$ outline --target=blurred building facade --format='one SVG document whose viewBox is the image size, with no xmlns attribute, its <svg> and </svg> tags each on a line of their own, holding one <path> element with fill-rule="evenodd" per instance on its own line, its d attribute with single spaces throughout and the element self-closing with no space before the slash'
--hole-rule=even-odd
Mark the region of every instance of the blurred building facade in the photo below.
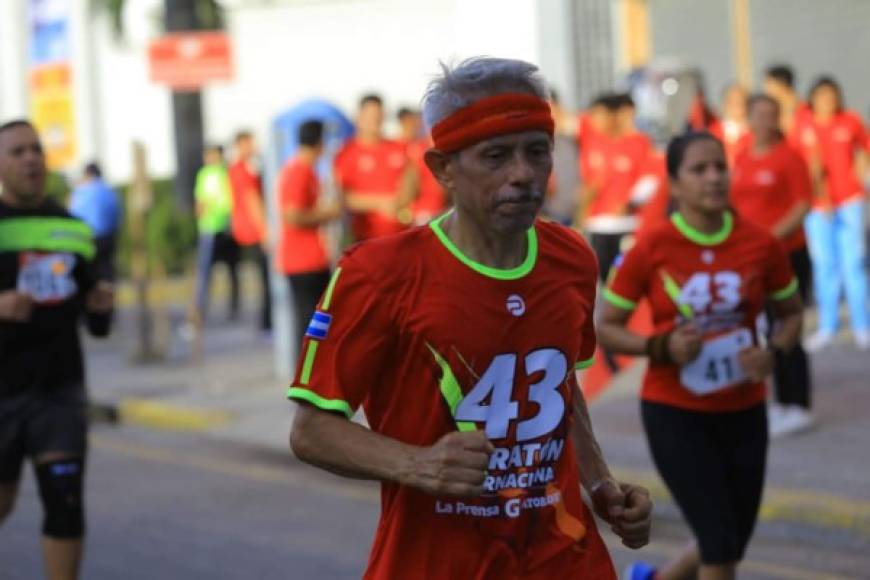
<svg viewBox="0 0 870 580">
<path fill-rule="evenodd" d="M 538 63 L 569 107 L 580 107 L 600 91 L 612 88 L 631 68 L 658 61 L 704 69 L 713 101 L 728 82 L 740 78 L 757 82 L 766 66 L 777 61 L 794 64 L 802 92 L 817 73 L 828 72 L 842 80 L 850 106 L 865 113 L 870 100 L 870 80 L 863 55 L 870 54 L 870 1 L 844 0 L 822 3 L 815 0 L 419 0 L 224 0 L 236 71 L 234 81 L 211 85 L 203 92 L 207 141 L 226 142 L 239 127 L 251 128 L 264 139 L 272 118 L 301 100 L 314 97 L 329 99 L 351 114 L 359 95 L 372 90 L 384 94 L 389 108 L 418 104 L 427 81 L 437 70 L 437 62 L 481 54 L 521 58 Z M 72 147 L 55 165 L 70 171 L 92 157 L 101 157 L 112 181 L 126 181 L 131 167 L 130 143 L 137 139 L 147 145 L 153 174 L 172 175 L 175 163 L 169 89 L 149 82 L 147 47 L 162 31 L 163 0 L 126 0 L 123 37 L 116 37 L 107 14 L 96 0 L 3 0 L 0 4 L 0 119 L 31 115 L 46 87 L 34 80 L 34 68 L 40 64 L 34 45 L 67 41 L 57 52 L 70 74 L 49 97 L 42 114 L 54 114 L 70 126 L 52 134 Z M 64 101 L 72 104 L 68 120 L 60 113 Z M 63 31 L 51 24 L 58 18 L 67 21 Z"/>
</svg>

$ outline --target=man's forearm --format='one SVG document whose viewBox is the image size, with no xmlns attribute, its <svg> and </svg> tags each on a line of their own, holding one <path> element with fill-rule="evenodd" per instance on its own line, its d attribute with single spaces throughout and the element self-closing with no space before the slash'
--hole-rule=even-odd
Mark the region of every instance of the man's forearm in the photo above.
<svg viewBox="0 0 870 580">
<path fill-rule="evenodd" d="M 791 235 L 801 227 L 804 219 L 809 210 L 809 203 L 802 201 L 795 205 L 795 206 L 774 228 L 773 234 L 779 239 L 783 239 Z"/>
<path fill-rule="evenodd" d="M 396 192 L 370 193 L 365 193 L 347 192 L 345 195 L 345 204 L 348 209 L 355 212 L 386 212 L 391 207 L 390 204 L 396 202 L 397 196 Z"/>
<path fill-rule="evenodd" d="M 358 479 L 406 483 L 410 476 L 415 447 L 377 433 L 332 413 L 320 410 L 305 404 L 299 405 L 290 436 L 291 447 L 298 458 L 306 462 L 341 476 Z"/>
<path fill-rule="evenodd" d="M 604 479 L 612 477 L 593 432 L 590 418 L 584 396 L 578 386 L 573 398 L 573 422 L 571 430 L 571 436 L 575 451 L 582 485 L 586 490 L 591 492 L 593 486 Z"/>
</svg>

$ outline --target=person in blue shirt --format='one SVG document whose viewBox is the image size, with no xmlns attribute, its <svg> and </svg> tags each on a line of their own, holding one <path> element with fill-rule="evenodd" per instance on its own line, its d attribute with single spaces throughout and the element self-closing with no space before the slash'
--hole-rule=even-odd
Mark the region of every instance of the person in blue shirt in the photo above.
<svg viewBox="0 0 870 580">
<path fill-rule="evenodd" d="M 95 264 L 98 277 L 103 280 L 115 281 L 115 255 L 117 243 L 117 236 L 121 220 L 121 210 L 118 195 L 103 179 L 101 169 L 97 163 L 91 162 L 85 166 L 83 180 L 72 192 L 69 210 L 71 214 L 85 222 L 91 229 L 95 240 L 96 248 Z"/>
</svg>

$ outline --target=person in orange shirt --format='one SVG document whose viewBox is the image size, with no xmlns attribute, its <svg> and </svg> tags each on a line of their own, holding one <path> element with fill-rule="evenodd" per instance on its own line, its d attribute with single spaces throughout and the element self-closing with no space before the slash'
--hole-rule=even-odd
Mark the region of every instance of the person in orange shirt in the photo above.
<svg viewBox="0 0 870 580">
<path fill-rule="evenodd" d="M 753 95 L 748 102 L 749 120 L 752 133 L 752 144 L 737 155 L 733 171 L 731 197 L 734 208 L 743 217 L 767 230 L 784 244 L 795 272 L 802 301 L 807 301 L 811 274 L 811 266 L 803 228 L 803 221 L 809 210 L 812 195 L 809 169 L 801 155 L 785 139 L 780 129 L 780 110 L 777 101 L 767 95 Z M 811 376 L 808 359 L 802 345 L 798 342 L 791 351 L 775 354 L 774 383 L 776 404 L 770 408 L 770 432 L 774 437 L 800 431 L 812 425 L 811 404 Z M 768 332 L 774 329 L 768 325 Z"/>
<path fill-rule="evenodd" d="M 271 300 L 268 257 L 266 217 L 261 178 L 256 161 L 257 149 L 253 135 L 247 131 L 240 131 L 235 138 L 235 161 L 227 168 L 233 197 L 231 220 L 231 233 L 242 251 L 242 256 L 253 255 L 260 272 L 261 292 L 261 301 L 259 327 L 262 332 L 271 331 Z"/>
<path fill-rule="evenodd" d="M 357 134 L 344 146 L 335 159 L 335 177 L 346 207 L 350 212 L 350 228 L 353 239 L 359 241 L 400 232 L 410 223 L 409 200 L 401 196 L 401 183 L 408 166 L 404 145 L 396 141 L 385 139 L 382 134 L 383 114 L 383 101 L 379 95 L 369 94 L 361 99 L 356 122 Z"/>
<path fill-rule="evenodd" d="M 793 136 L 807 159 L 814 179 L 815 193 L 811 210 L 805 224 L 813 267 L 814 292 L 819 314 L 817 331 L 804 343 L 808 351 L 815 352 L 832 344 L 839 327 L 839 306 L 841 291 L 845 289 L 854 343 L 860 350 L 870 350 L 870 314 L 867 307 L 868 291 L 864 218 L 866 194 L 863 182 L 867 169 L 869 140 L 866 128 L 858 114 L 845 108 L 839 83 L 829 77 L 821 77 L 814 84 L 810 92 L 811 115 L 804 115 L 796 121 Z"/>
<path fill-rule="evenodd" d="M 341 210 L 338 204 L 321 201 L 319 179 L 315 171 L 315 166 L 323 151 L 323 123 L 312 119 L 302 124 L 299 129 L 299 149 L 297 154 L 284 165 L 278 178 L 277 188 L 281 221 L 280 244 L 278 254 L 277 269 L 286 276 L 292 289 L 296 336 L 300 345 L 318 302 L 328 285 L 331 273 L 329 257 L 321 235 L 321 227 L 339 217 Z"/>
<path fill-rule="evenodd" d="M 654 463 L 691 528 L 695 539 L 675 560 L 658 570 L 642 562 L 632 565 L 623 577 L 631 580 L 672 580 L 697 577 L 703 580 L 735 579 L 757 518 L 764 483 L 768 438 L 764 379 L 773 369 L 774 353 L 790 351 L 800 338 L 802 309 L 796 281 L 784 249 L 774 236 L 729 209 L 729 176 L 723 145 L 709 133 L 690 133 L 673 139 L 667 148 L 667 168 L 677 209 L 670 219 L 645 231 L 620 261 L 604 293 L 605 303 L 597 328 L 602 345 L 619 353 L 650 358 L 641 392 L 643 424 Z M 655 327 L 651 336 L 640 336 L 626 326 L 640 299 L 648 299 Z M 756 330 L 755 320 L 768 302 L 772 305 L 776 328 L 766 347 L 761 345 Z"/>
<path fill-rule="evenodd" d="M 423 133 L 420 112 L 407 108 L 401 108 L 398 114 L 400 129 L 400 142 L 404 144 L 409 163 L 408 169 L 402 177 L 400 199 L 411 200 L 409 209 L 413 223 L 417 225 L 425 224 L 445 210 L 448 205 L 448 199 L 443 189 L 426 165 L 424 159 L 425 152 L 432 146 L 431 138 Z M 400 218 L 408 219 L 406 214 Z"/>
</svg>

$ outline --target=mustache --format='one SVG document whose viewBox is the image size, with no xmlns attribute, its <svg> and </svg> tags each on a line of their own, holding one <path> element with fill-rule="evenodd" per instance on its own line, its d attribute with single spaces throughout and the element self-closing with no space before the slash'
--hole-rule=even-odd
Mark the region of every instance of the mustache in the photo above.
<svg viewBox="0 0 870 580">
<path fill-rule="evenodd" d="M 520 192 L 511 194 L 500 195 L 497 199 L 497 203 L 538 203 L 543 201 L 544 197 L 544 193 L 542 190 L 532 189 L 524 192 Z"/>
</svg>

